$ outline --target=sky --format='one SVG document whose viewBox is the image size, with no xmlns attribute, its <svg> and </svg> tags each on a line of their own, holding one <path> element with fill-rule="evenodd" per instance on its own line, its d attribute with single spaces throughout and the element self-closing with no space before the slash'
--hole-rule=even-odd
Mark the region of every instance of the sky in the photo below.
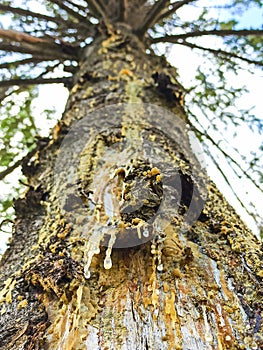
<svg viewBox="0 0 263 350">
<path fill-rule="evenodd" d="M 39 91 L 40 91 L 39 98 L 35 100 L 35 115 L 40 115 L 43 110 L 49 108 L 53 107 L 56 112 L 56 119 L 59 119 L 63 111 L 68 95 L 67 90 L 60 84 L 58 85 L 40 86 Z M 195 74 L 196 68 L 200 61 L 200 57 L 197 52 L 189 54 L 189 49 L 178 45 L 170 51 L 168 59 L 173 65 L 177 67 L 181 81 L 186 86 L 190 84 Z M 246 84 L 250 92 L 243 97 L 239 102 L 241 106 L 255 105 L 255 110 L 256 114 L 262 117 L 262 94 L 263 80 L 262 75 L 252 76 L 244 71 L 237 76 L 231 78 L 242 85 Z M 246 213 L 242 208 L 218 172 L 213 166 L 208 157 L 206 157 L 208 173 L 228 200 L 247 223 L 256 234 L 257 230 L 255 223 Z M 254 134 L 247 128 L 241 128 L 236 138 L 232 140 L 233 144 L 242 152 L 248 152 L 248 149 L 255 150 L 261 141 L 262 136 Z M 243 178 L 234 180 L 235 186 L 241 197 L 251 198 L 258 208 L 261 208 L 261 204 L 263 200 L 262 194 L 258 191 L 255 191 Z M 243 15 L 242 25 L 249 27 L 253 24 L 255 26 L 262 26 L 262 14 L 256 9 L 252 8 Z M 43 136 L 48 135 L 49 128 L 54 125 L 55 121 L 45 121 L 41 118 L 35 120 L 40 129 Z M 193 13 L 189 12 L 189 7 L 185 6 L 180 11 L 180 16 L 185 19 L 190 20 Z M 0 247 L 0 251 L 4 249 L 5 243 L 8 236 L 1 233 Z M 212 47 L 215 43 L 214 39 L 210 39 L 206 37 L 206 45 Z M 1 193 L 3 196 L 11 189 L 7 187 L 0 187 Z M 233 177 L 230 171 L 227 176 Z M 37 5 L 33 10 L 38 11 Z M 229 137 L 232 137 L 230 132 Z"/>
</svg>

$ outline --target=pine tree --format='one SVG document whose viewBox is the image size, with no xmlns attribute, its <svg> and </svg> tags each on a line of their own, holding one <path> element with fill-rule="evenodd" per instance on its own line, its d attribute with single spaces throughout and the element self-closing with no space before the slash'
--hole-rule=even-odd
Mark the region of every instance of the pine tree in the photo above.
<svg viewBox="0 0 263 350">
<path fill-rule="evenodd" d="M 208 6 L 203 6 L 196 21 L 182 23 L 178 12 L 184 7 L 198 6 L 199 1 L 85 0 L 52 0 L 38 2 L 41 11 L 33 12 L 34 2 L 5 1 L 0 6 L 4 23 L 11 15 L 12 21 L 7 29 L 0 28 L 0 50 L 5 53 L 1 60 L 2 80 L 0 84 L 2 98 L 9 112 L 16 103 L 9 96 L 20 96 L 26 100 L 15 120 L 7 117 L 2 125 L 9 133 L 20 125 L 23 136 L 23 147 L 31 150 L 26 156 L 11 163 L 16 154 L 11 150 L 3 152 L 6 169 L 0 174 L 2 179 L 20 164 L 26 179 L 26 193 L 14 203 L 16 214 L 11 242 L 1 261 L 1 289 L 0 293 L 1 321 L 0 349 L 259 349 L 263 346 L 262 329 L 262 249 L 259 242 L 242 221 L 208 177 L 187 135 L 190 127 L 200 139 L 207 138 L 213 143 L 213 137 L 200 127 L 198 119 L 185 99 L 185 94 L 194 94 L 196 101 L 210 107 L 217 117 L 224 117 L 223 111 L 240 91 L 216 90 L 200 67 L 198 77 L 201 85 L 187 92 L 179 82 L 176 69 L 169 64 L 164 56 L 155 53 L 157 43 L 172 43 L 204 51 L 217 62 L 217 74 L 225 85 L 224 69 L 237 70 L 241 62 L 261 67 L 260 52 L 263 31 L 259 29 L 238 29 L 237 14 L 249 6 L 241 1 L 233 1 L 224 7 L 233 12 L 233 20 L 208 19 Z M 69 88 L 69 98 L 63 115 L 48 138 L 39 138 L 35 144 L 36 127 L 30 113 L 35 90 L 33 85 L 63 82 Z M 203 47 L 195 38 L 210 36 L 222 38 L 222 48 Z M 215 95 L 221 99 L 221 113 L 214 108 Z M 250 1 L 260 7 L 261 1 Z"/>
</svg>

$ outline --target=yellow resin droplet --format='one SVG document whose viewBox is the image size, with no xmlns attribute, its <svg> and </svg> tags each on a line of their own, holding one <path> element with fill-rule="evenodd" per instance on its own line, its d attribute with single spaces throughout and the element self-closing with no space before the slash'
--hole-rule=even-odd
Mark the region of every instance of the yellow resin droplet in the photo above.
<svg viewBox="0 0 263 350">
<path fill-rule="evenodd" d="M 143 233 L 144 238 L 145 237 L 149 237 L 149 229 L 148 228 L 144 228 Z"/>
<path fill-rule="evenodd" d="M 110 269 L 112 266 L 112 262 L 111 258 L 105 258 L 104 263 L 104 268 L 106 269 Z"/>
<path fill-rule="evenodd" d="M 115 242 L 116 238 L 116 233 L 114 229 L 111 232 L 111 236 L 109 241 L 108 246 L 106 253 L 106 256 L 104 260 L 104 268 L 106 269 L 110 269 L 112 266 L 111 254 L 113 246 Z"/>
<path fill-rule="evenodd" d="M 92 235 L 86 243 L 84 254 L 84 277 L 87 279 L 89 279 L 91 274 L 90 273 L 90 267 L 92 260 L 93 256 L 100 253 L 100 243 L 103 238 L 104 234 L 104 233 L 102 230 L 99 234 L 99 231 Z"/>
<path fill-rule="evenodd" d="M 92 259 L 94 255 L 95 254 L 93 250 L 89 250 L 85 255 L 85 259 L 84 274 L 85 278 L 90 278 L 90 273 L 89 269 L 91 264 Z"/>
<path fill-rule="evenodd" d="M 87 279 L 89 279 L 91 275 L 90 271 L 89 270 L 89 266 L 88 269 L 85 265 L 84 270 L 84 277 Z"/>
<path fill-rule="evenodd" d="M 160 272 L 164 271 L 163 270 L 163 264 L 159 264 L 157 267 L 157 270 Z"/>
</svg>

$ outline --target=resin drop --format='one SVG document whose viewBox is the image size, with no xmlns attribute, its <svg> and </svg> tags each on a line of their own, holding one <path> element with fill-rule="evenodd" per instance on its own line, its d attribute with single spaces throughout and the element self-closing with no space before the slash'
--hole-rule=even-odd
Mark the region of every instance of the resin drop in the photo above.
<svg viewBox="0 0 263 350">
<path fill-rule="evenodd" d="M 104 263 L 104 268 L 106 269 L 110 269 L 112 266 L 112 262 L 111 258 L 105 258 Z"/>
<path fill-rule="evenodd" d="M 106 269 L 110 269 L 112 266 L 112 262 L 111 257 L 112 249 L 116 239 L 116 233 L 114 229 L 113 229 L 110 234 L 111 235 L 110 238 L 108 245 L 107 251 L 106 252 L 106 256 L 104 260 L 104 268 Z"/>
</svg>

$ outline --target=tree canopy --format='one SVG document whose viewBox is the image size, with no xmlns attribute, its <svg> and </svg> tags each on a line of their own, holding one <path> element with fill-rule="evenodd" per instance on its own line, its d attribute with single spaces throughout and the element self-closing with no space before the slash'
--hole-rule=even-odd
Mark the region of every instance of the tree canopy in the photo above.
<svg viewBox="0 0 263 350">
<path fill-rule="evenodd" d="M 107 35 L 119 28 L 129 28 L 144 44 L 147 52 L 166 53 L 166 49 L 185 47 L 189 49 L 189 55 L 196 52 L 202 58 L 197 67 L 195 79 L 186 88 L 185 107 L 189 116 L 189 129 L 194 132 L 212 161 L 240 202 L 255 219 L 260 227 L 260 216 L 253 204 L 244 202 L 234 186 L 234 181 L 227 175 L 226 168 L 230 168 L 237 178 L 245 179 L 262 194 L 262 189 L 260 185 L 263 181 L 261 152 L 263 144 L 249 154 L 240 154 L 239 148 L 233 145 L 233 139 L 227 136 L 227 131 L 232 125 L 234 135 L 245 124 L 258 135 L 263 131 L 263 119 L 253 114 L 253 106 L 249 105 L 244 108 L 238 108 L 236 102 L 246 91 L 246 83 L 237 86 L 229 81 L 229 75 L 236 77 L 245 70 L 251 73 L 251 77 L 258 75 L 263 64 L 263 29 L 258 25 L 248 24 L 244 19 L 245 14 L 252 8 L 262 9 L 263 5 L 260 0 L 230 0 L 222 1 L 188 0 L 173 1 L 161 0 L 33 0 L 3 0 L 0 5 L 0 90 L 1 110 L 0 122 L 2 139 L 0 149 L 1 159 L 0 180 L 4 182 L 8 175 L 21 165 L 24 157 L 41 140 L 37 138 L 40 130 L 36 125 L 33 109 L 33 102 L 38 94 L 38 86 L 42 84 L 62 83 L 70 89 L 72 85 L 72 79 L 78 68 L 84 50 L 100 35 Z M 6 211 L 11 205 L 13 194 L 2 199 L 2 211 Z M 52 119 L 52 111 L 48 110 L 45 114 Z M 189 20 L 185 14 L 189 13 Z"/>
</svg>

